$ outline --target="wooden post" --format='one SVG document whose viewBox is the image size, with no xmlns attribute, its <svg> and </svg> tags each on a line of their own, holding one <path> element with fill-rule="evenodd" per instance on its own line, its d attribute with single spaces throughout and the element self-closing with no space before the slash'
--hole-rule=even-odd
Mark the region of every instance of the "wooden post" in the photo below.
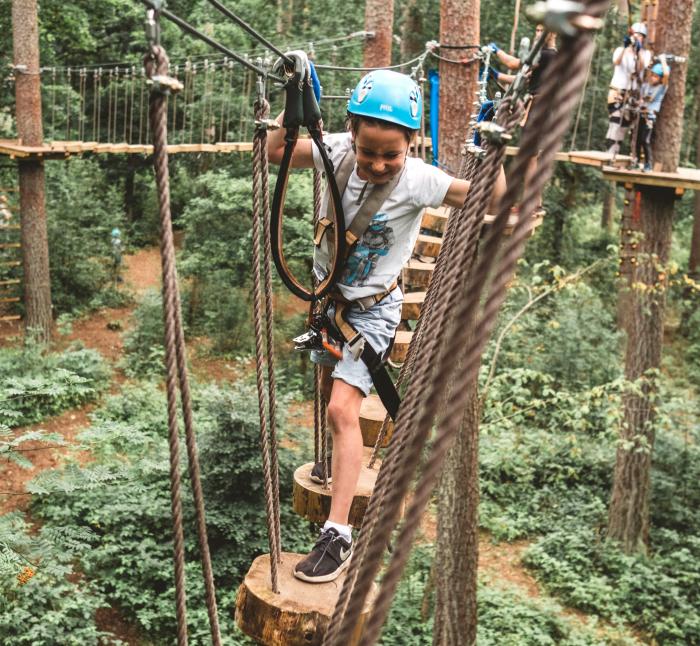
<svg viewBox="0 0 700 646">
<path fill-rule="evenodd" d="M 393 27 L 394 4 L 393 0 L 366 0 L 365 13 L 365 31 L 374 32 L 374 36 L 365 39 L 364 58 L 364 67 L 378 67 L 389 66 L 391 62 Z"/>
<path fill-rule="evenodd" d="M 45 343 L 49 341 L 52 317 L 47 230 L 45 204 L 45 179 L 43 161 L 35 158 L 18 162 L 19 174 L 22 248 L 23 252 L 24 296 L 26 310 L 25 330 L 39 341 Z M 17 130 L 22 145 L 38 146 L 43 143 L 39 62 L 37 0 L 12 0 L 12 18 Z"/>
</svg>

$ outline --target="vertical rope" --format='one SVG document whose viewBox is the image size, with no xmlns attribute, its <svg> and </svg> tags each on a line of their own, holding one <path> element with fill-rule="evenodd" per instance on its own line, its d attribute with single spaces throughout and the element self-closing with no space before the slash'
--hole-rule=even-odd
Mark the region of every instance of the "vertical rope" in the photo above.
<svg viewBox="0 0 700 646">
<path fill-rule="evenodd" d="M 111 133 L 112 111 L 113 78 L 114 72 L 110 68 L 108 76 L 108 84 L 107 101 L 108 105 L 107 114 L 107 142 L 111 144 Z"/>
<path fill-rule="evenodd" d="M 51 137 L 54 141 L 56 137 L 55 130 L 55 114 L 56 92 L 56 68 L 53 66 L 51 76 L 52 80 L 51 95 Z"/>
<path fill-rule="evenodd" d="M 262 243 L 260 226 L 262 215 L 263 155 L 263 145 L 266 141 L 266 132 L 263 125 L 256 128 L 253 140 L 253 204 L 252 237 L 253 291 L 254 302 L 253 313 L 255 333 L 256 381 L 259 408 L 260 434 L 267 519 L 268 538 L 270 553 L 270 566 L 272 592 L 279 593 L 278 568 L 281 551 L 278 541 L 277 521 L 275 519 L 275 496 L 273 490 L 271 443 L 268 435 L 263 368 L 264 361 L 262 320 L 263 298 L 260 282 L 260 248 Z M 256 115 L 264 113 L 266 106 L 256 103 Z"/>
<path fill-rule="evenodd" d="M 71 72 L 70 66 L 66 71 L 67 82 L 66 99 L 66 140 L 70 142 L 71 128 L 71 97 L 72 93 Z"/>
<path fill-rule="evenodd" d="M 201 559 L 212 643 L 216 646 L 221 646 L 221 639 L 211 561 L 208 542 L 201 478 L 193 419 L 191 395 L 187 370 L 185 345 L 181 314 L 181 307 L 175 263 L 175 254 L 170 207 L 167 141 L 167 98 L 162 92 L 154 91 L 150 99 L 150 114 L 152 123 L 155 166 L 158 186 L 161 223 L 161 251 L 163 271 L 163 296 L 166 325 L 166 351 L 168 408 L 176 406 L 175 369 L 177 373 L 184 424 L 190 479 L 194 501 Z M 153 71 L 165 76 L 168 72 L 168 59 L 162 47 L 153 47 L 151 55 L 145 62 L 153 77 Z M 186 622 L 178 617 L 179 632 L 184 627 L 186 644 Z M 171 434 L 177 438 L 177 424 L 176 420 Z M 179 499 L 179 481 L 177 491 Z"/>
</svg>

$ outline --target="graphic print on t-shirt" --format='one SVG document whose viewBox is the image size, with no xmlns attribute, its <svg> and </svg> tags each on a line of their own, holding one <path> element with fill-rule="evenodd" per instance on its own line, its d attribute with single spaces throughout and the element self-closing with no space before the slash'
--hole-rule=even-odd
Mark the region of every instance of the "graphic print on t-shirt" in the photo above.
<svg viewBox="0 0 700 646">
<path fill-rule="evenodd" d="M 387 226 L 388 218 L 387 213 L 375 213 L 368 227 L 348 258 L 341 280 L 342 284 L 354 287 L 361 287 L 365 285 L 381 257 L 385 256 L 389 253 L 389 249 L 395 242 L 392 228 Z"/>
</svg>

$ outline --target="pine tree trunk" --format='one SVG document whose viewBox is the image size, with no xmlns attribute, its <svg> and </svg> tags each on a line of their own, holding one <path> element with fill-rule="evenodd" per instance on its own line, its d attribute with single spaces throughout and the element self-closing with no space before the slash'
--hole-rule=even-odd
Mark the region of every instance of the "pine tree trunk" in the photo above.
<svg viewBox="0 0 700 646">
<path fill-rule="evenodd" d="M 478 507 L 479 502 L 478 449 L 479 421 L 481 412 L 476 383 L 470 385 L 470 396 L 456 442 L 445 460 L 442 476 L 437 492 L 438 523 L 435 562 L 435 602 L 433 646 L 472 646 L 476 643 L 477 625 Z"/>
<path fill-rule="evenodd" d="M 690 248 L 690 253 L 688 267 L 688 272 L 691 277 L 697 278 L 699 274 L 700 260 L 700 191 L 695 191 L 694 198 L 694 220 Z M 695 103 L 696 107 L 695 117 L 697 121 L 696 126 L 695 155 L 695 159 L 696 167 L 700 160 L 700 85 L 696 85 L 695 91 L 696 99 Z"/>
<path fill-rule="evenodd" d="M 478 79 L 478 64 L 468 66 L 440 61 L 439 69 L 440 79 L 439 150 L 439 161 L 454 173 L 459 169 L 461 156 L 460 149 L 467 135 L 467 130 Z M 443 0 L 441 4 L 440 41 L 455 44 L 480 42 L 480 0 Z"/>
<path fill-rule="evenodd" d="M 469 386 L 470 394 L 464 413 L 460 432 L 446 459 L 441 480 L 436 493 L 438 502 L 438 534 L 434 566 L 436 595 L 433 646 L 472 646 L 476 643 L 477 625 L 478 503 L 479 499 L 478 462 L 478 443 L 480 408 L 476 381 Z M 472 101 L 475 94 L 478 72 L 477 65 L 465 66 L 440 61 L 440 82 L 439 153 L 441 162 L 450 169 L 458 169 L 461 161 L 461 148 L 466 136 Z M 480 0 L 442 0 L 441 8 L 440 41 L 447 43 L 474 43 L 480 40 Z"/>
<path fill-rule="evenodd" d="M 25 315 L 25 331 L 42 344 L 49 342 L 52 318 L 48 242 L 45 205 L 45 179 L 43 162 L 39 160 L 19 161 L 19 177 L 24 290 Z M 12 0 L 13 51 L 16 70 L 16 119 L 19 138 L 24 145 L 38 146 L 43 143 L 39 65 L 38 21 L 36 0 Z"/>
<path fill-rule="evenodd" d="M 670 188 L 637 187 L 642 189 L 639 227 L 642 235 L 635 267 L 630 275 L 631 290 L 628 310 L 625 375 L 628 382 L 635 382 L 623 398 L 624 411 L 620 442 L 617 452 L 609 514 L 608 537 L 619 542 L 625 552 L 645 552 L 648 546 L 651 461 L 655 436 L 654 429 L 657 386 L 654 374 L 661 362 L 666 285 L 665 267 L 671 243 L 675 193 Z M 654 152 L 655 161 L 661 162 L 664 171 L 675 172 L 679 160 L 686 75 L 686 66 L 674 66 L 667 94 L 659 115 Z M 671 50 L 678 55 L 685 56 L 689 53 L 692 3 L 687 0 L 667 0 L 659 12 L 656 35 L 658 52 Z"/>
<path fill-rule="evenodd" d="M 365 40 L 364 57 L 364 67 L 379 67 L 391 65 L 394 5 L 393 0 L 366 0 L 365 15 L 365 31 L 374 32 L 374 37 Z"/>
</svg>

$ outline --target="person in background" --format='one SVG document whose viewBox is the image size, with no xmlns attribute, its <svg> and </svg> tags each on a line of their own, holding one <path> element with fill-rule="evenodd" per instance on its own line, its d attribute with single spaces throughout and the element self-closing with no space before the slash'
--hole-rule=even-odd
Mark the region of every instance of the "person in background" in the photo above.
<svg viewBox="0 0 700 646">
<path fill-rule="evenodd" d="M 522 128 L 526 125 L 532 105 L 536 100 L 539 93 L 544 72 L 551 64 L 557 53 L 555 32 L 549 32 L 547 36 L 543 47 L 533 63 L 529 79 L 528 89 L 531 99 L 526 109 L 525 116 L 521 123 Z M 520 58 L 511 55 L 499 48 L 497 44 L 492 42 L 489 46 L 499 62 L 509 69 L 515 72 L 522 66 L 523 62 Z M 527 184 L 537 171 L 539 155 L 534 155 L 530 160 L 526 171 L 525 182 Z M 488 72 L 496 81 L 508 84 L 513 82 L 515 75 L 491 70 Z M 539 39 L 544 31 L 544 24 L 537 24 L 535 34 L 535 40 Z M 543 213 L 542 197 L 540 194 L 536 213 Z"/>
<path fill-rule="evenodd" d="M 117 284 L 122 282 L 121 272 L 122 262 L 122 256 L 123 246 L 120 229 L 115 227 L 111 232 L 112 267 L 111 265 L 113 283 L 116 288 Z"/>
<path fill-rule="evenodd" d="M 632 122 L 631 113 L 626 107 L 631 101 L 631 96 L 640 88 L 643 71 L 651 62 L 651 53 L 645 46 L 647 34 L 647 28 L 644 23 L 638 22 L 632 25 L 630 34 L 625 36 L 622 46 L 614 50 L 612 61 L 614 66 L 607 99 L 609 122 L 606 138 L 606 152 L 614 157 L 620 152 L 620 147 Z"/>
<path fill-rule="evenodd" d="M 637 158 L 641 164 L 642 153 L 644 157 L 643 171 L 648 172 L 653 169 L 653 160 L 651 146 L 654 132 L 654 128 L 661 105 L 667 90 L 670 71 L 664 55 L 659 55 L 659 61 L 648 72 L 648 79 L 642 86 L 640 94 L 640 120 L 637 134 L 636 149 Z"/>
</svg>

